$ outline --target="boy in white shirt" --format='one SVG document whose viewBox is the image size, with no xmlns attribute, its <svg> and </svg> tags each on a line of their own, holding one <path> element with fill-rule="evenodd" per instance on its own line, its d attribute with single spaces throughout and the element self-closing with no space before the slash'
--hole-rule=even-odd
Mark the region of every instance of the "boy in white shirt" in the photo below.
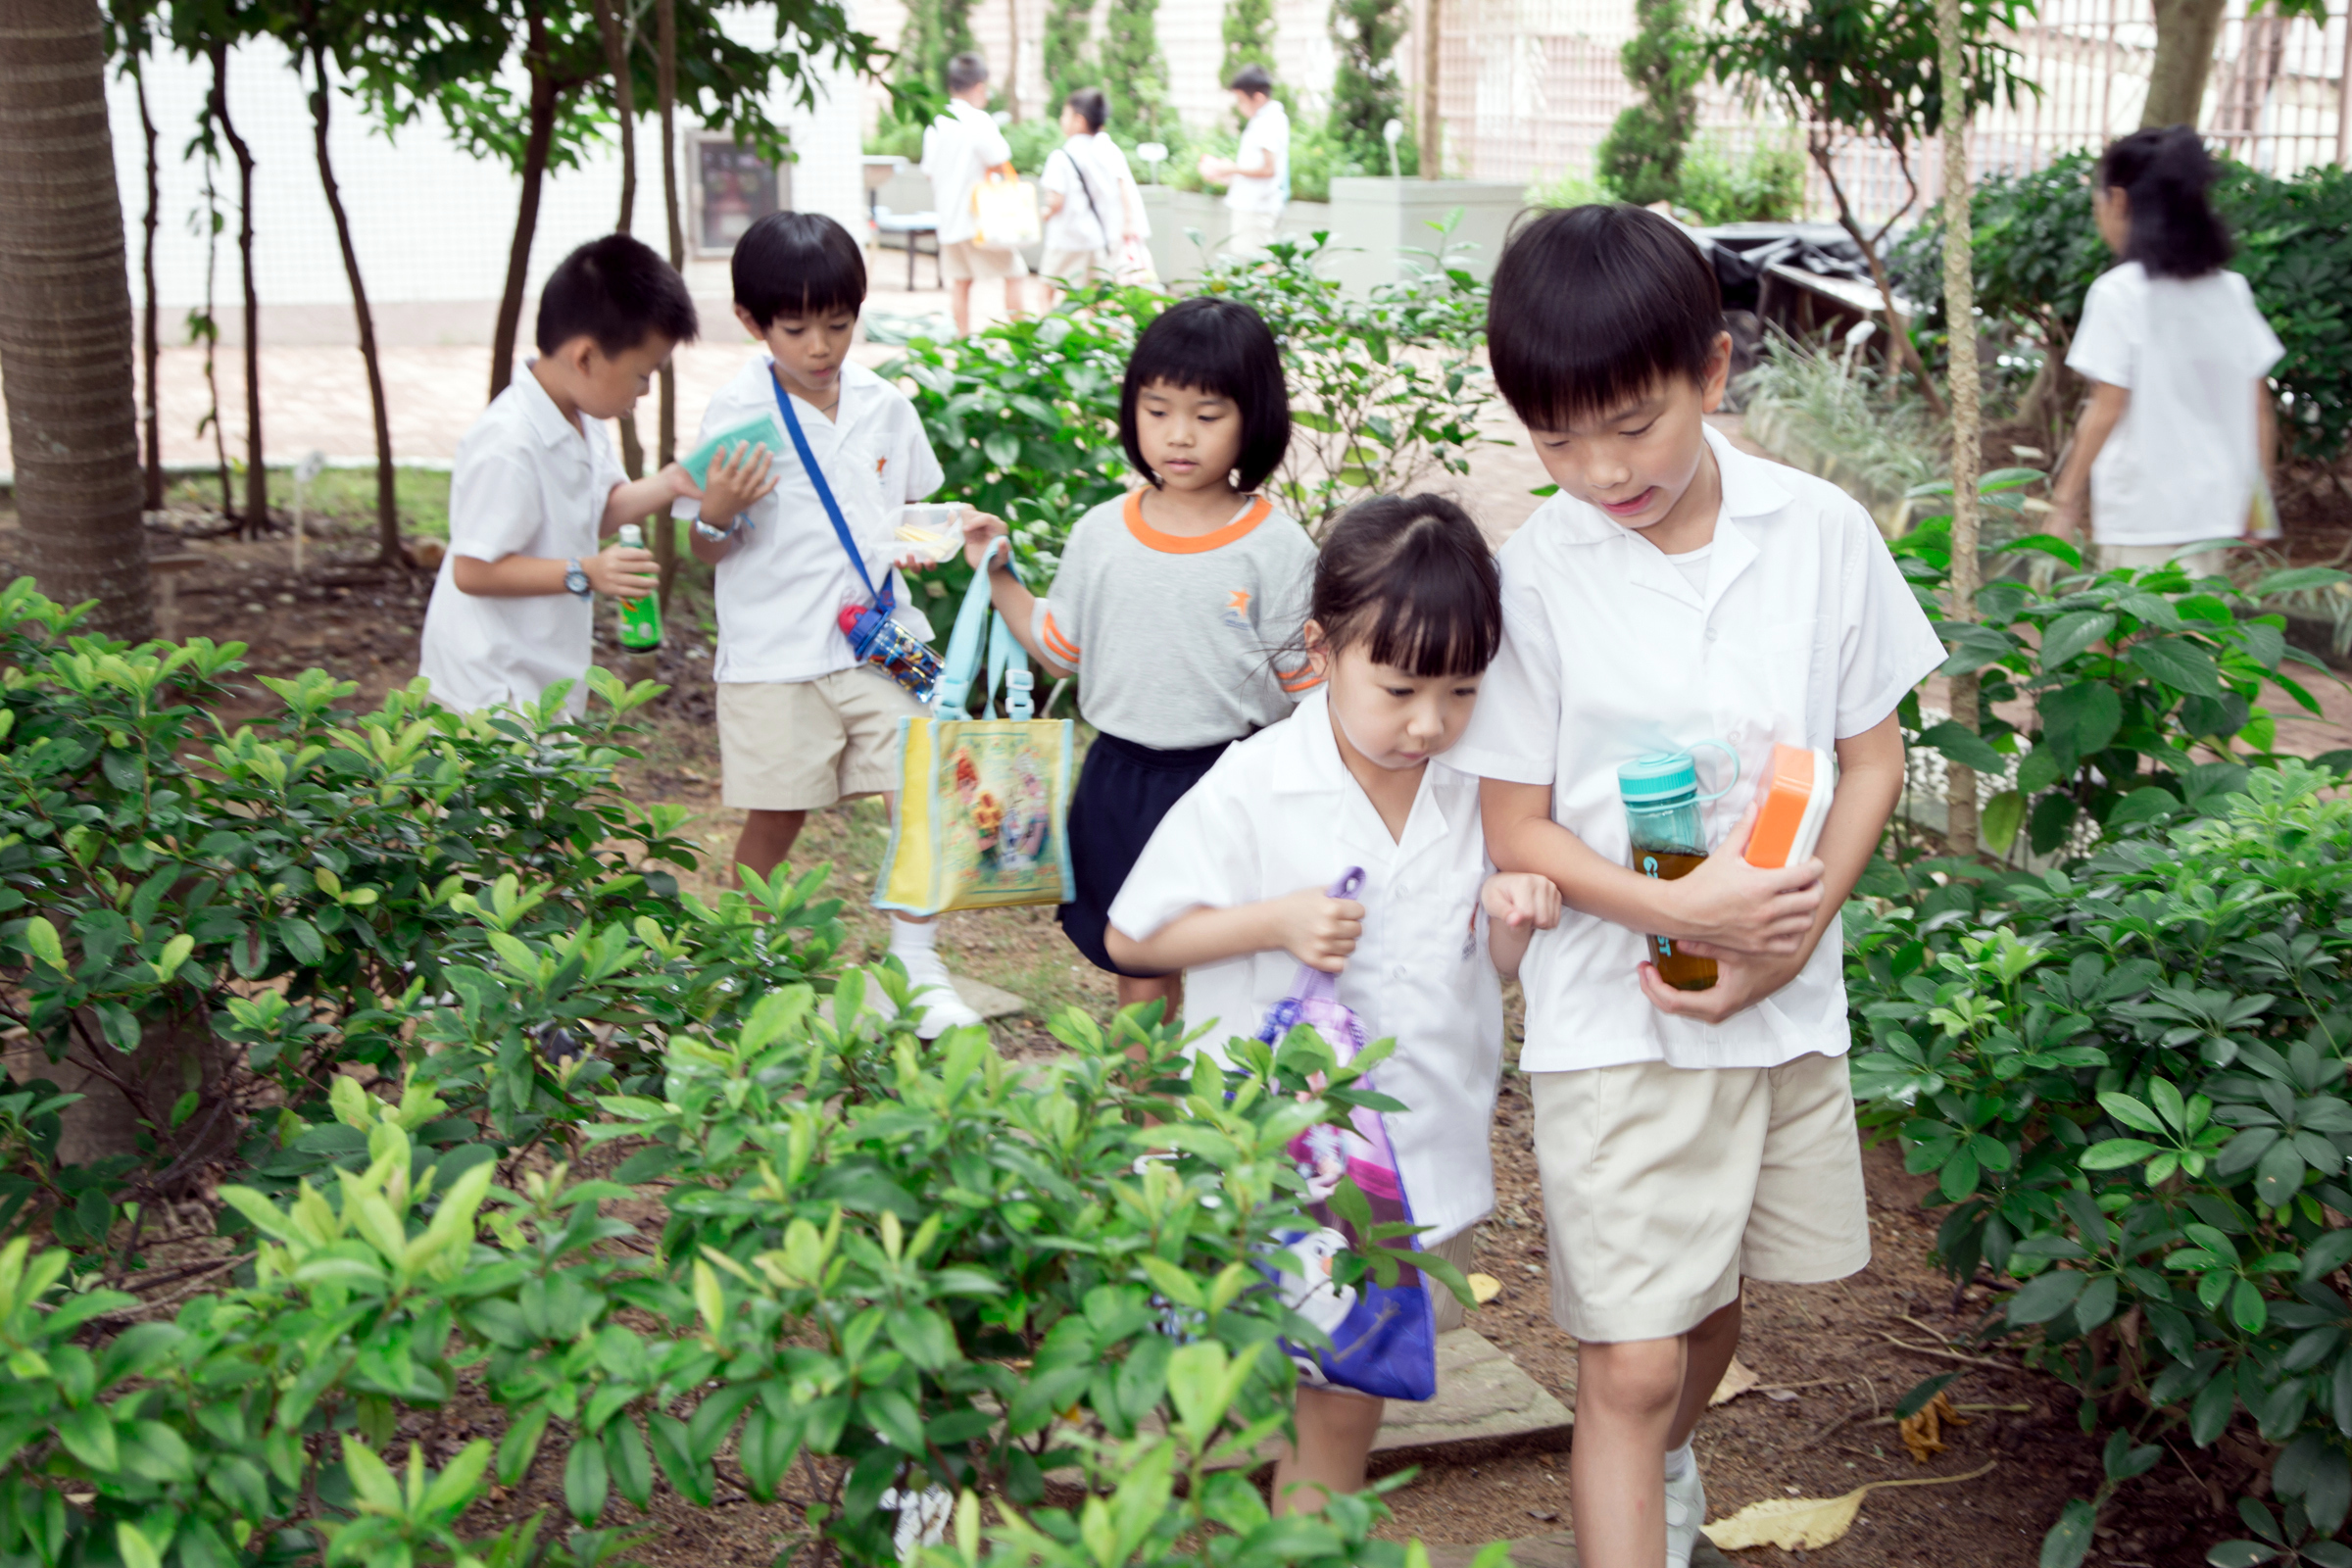
<svg viewBox="0 0 2352 1568">
<path fill-rule="evenodd" d="M 1262 255 L 1273 238 L 1278 218 L 1290 195 L 1290 126 L 1284 107 L 1272 98 L 1273 79 L 1262 66 L 1249 64 L 1236 73 L 1227 85 L 1247 122 L 1235 159 L 1202 158 L 1200 171 L 1204 178 L 1229 184 L 1225 201 L 1231 215 L 1227 253 L 1233 259 L 1249 260 Z"/>
<path fill-rule="evenodd" d="M 869 580 L 893 597 L 895 619 L 922 639 L 932 632 L 893 563 L 900 509 L 933 492 L 945 477 L 910 402 L 898 389 L 847 357 L 867 287 L 861 248 L 838 222 L 820 215 L 785 212 L 761 218 L 738 240 L 731 261 L 736 318 L 765 347 L 709 403 L 698 441 L 765 416 L 774 427 L 769 449 L 746 443 L 712 461 L 702 499 L 678 504 L 677 514 L 694 517 L 693 553 L 713 567 L 717 635 L 714 663 L 724 804 L 747 811 L 735 860 L 765 878 L 787 858 L 809 812 L 852 797 L 896 791 L 900 719 L 924 711 L 915 697 L 858 657 L 837 622 L 844 606 L 868 604 Z M 925 1038 L 981 1019 L 956 995 L 935 948 L 935 924 L 896 917 L 891 942 L 926 1010 L 918 1028 Z M 854 563 L 818 493 L 822 482 L 861 551 Z M 818 471 L 803 466 L 784 426 L 787 398 Z"/>
<path fill-rule="evenodd" d="M 956 333 L 962 337 L 970 332 L 970 300 L 974 278 L 1003 278 L 1008 315 L 1021 313 L 1027 265 L 1019 249 L 978 246 L 973 192 L 992 170 L 1010 170 L 1012 156 L 1007 140 L 987 109 L 989 74 L 983 57 L 969 52 L 955 56 L 948 66 L 949 109 L 926 130 L 919 168 L 933 185 L 941 275 L 947 282 Z"/>
<path fill-rule="evenodd" d="M 633 599 L 655 592 L 654 557 L 642 549 L 598 546 L 600 538 L 700 490 L 674 463 L 641 481 L 628 481 L 602 421 L 627 416 L 677 343 L 694 340 L 698 327 L 693 303 L 678 273 L 643 243 L 617 233 L 583 245 L 558 266 L 543 287 L 536 322 L 537 359 L 488 405 L 461 441 L 452 474 L 449 550 L 438 574 L 422 631 L 420 666 L 438 703 L 462 710 L 535 704 L 554 684 L 571 681 L 565 710 L 575 716 L 585 710 L 584 676 L 593 659 L 594 594 Z"/>
<path fill-rule="evenodd" d="M 1549 876 L 1567 907 L 1556 930 L 1538 933 L 1525 961 L 1527 1025 L 1520 1064 L 1530 1075 L 1557 1320 L 1581 1344 L 1573 1498 L 1578 1545 L 1587 1568 L 1686 1568 L 1706 1505 L 1689 1438 L 1737 1347 L 1741 1277 L 1822 1283 L 1861 1269 L 1869 1258 L 1867 1214 L 1850 1090 L 1838 915 L 1899 797 L 1904 766 L 1896 704 L 1946 656 L 1865 510 L 1826 481 L 1740 453 L 1703 421 L 1723 395 L 1731 349 L 1714 273 L 1674 223 L 1638 208 L 1593 206 L 1544 214 L 1515 235 L 1496 268 L 1488 325 L 1495 378 L 1559 490 L 1501 551 L 1505 636 L 1453 765 L 1479 774 L 1489 850 L 1498 867 Z M 1718 741 L 1740 758 L 1739 780 L 1712 808 L 1714 854 L 1678 881 L 1632 871 L 1619 765 Z M 1835 751 L 1841 771 L 1815 859 L 1768 871 L 1743 861 L 1755 789 L 1775 743 Z M 1668 937 L 1719 965 L 1711 990 L 1675 991 L 1646 959 L 1645 933 Z"/>
</svg>

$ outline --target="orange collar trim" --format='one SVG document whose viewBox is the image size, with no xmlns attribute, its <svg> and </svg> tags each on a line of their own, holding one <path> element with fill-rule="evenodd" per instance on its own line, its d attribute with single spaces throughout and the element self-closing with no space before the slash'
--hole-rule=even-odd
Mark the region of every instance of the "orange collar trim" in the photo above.
<svg viewBox="0 0 2352 1568">
<path fill-rule="evenodd" d="M 1272 514 L 1270 503 L 1261 496 L 1253 499 L 1251 505 L 1231 522 L 1206 534 L 1192 536 L 1169 534 L 1153 528 L 1145 521 L 1141 507 L 1142 489 L 1130 492 L 1124 508 L 1124 520 L 1133 537 L 1148 548 L 1163 553 L 1184 555 L 1209 552 L 1243 538 Z"/>
</svg>

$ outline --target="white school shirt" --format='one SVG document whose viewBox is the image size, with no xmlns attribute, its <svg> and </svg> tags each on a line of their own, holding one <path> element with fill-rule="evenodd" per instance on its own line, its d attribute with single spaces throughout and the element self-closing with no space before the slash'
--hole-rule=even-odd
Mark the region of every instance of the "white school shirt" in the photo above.
<svg viewBox="0 0 2352 1568">
<path fill-rule="evenodd" d="M 1116 172 L 1108 167 L 1104 148 L 1112 159 L 1121 156 L 1114 145 L 1097 133 L 1071 137 L 1048 157 L 1040 178 L 1040 192 L 1056 192 L 1063 196 L 1063 206 L 1044 223 L 1043 242 L 1046 252 L 1092 252 L 1108 248 L 1121 216 L 1121 193 Z"/>
<path fill-rule="evenodd" d="M 926 129 L 919 169 L 932 182 L 940 244 L 970 242 L 978 228 L 971 196 L 988 171 L 1012 160 L 1008 142 L 989 113 L 959 99 L 950 99 L 948 110 Z"/>
<path fill-rule="evenodd" d="M 1373 1071 L 1374 1086 L 1409 1108 L 1386 1115 L 1390 1138 L 1426 1249 L 1464 1230 L 1493 1210 L 1494 1194 L 1489 1136 L 1500 1067 L 1502 1037 L 1500 989 L 1478 917 L 1486 861 L 1476 778 L 1434 759 L 1427 764 L 1400 839 L 1394 839 L 1339 754 L 1325 692 L 1304 698 L 1292 716 L 1233 746 L 1160 822 L 1109 910 L 1110 924 L 1141 940 L 1195 906 L 1233 906 L 1336 883 L 1350 866 L 1365 870 L 1363 935 L 1338 980 L 1338 999 L 1356 1013 L 1371 1040 L 1395 1037 L 1397 1051 Z M 1278 949 L 1187 970 L 1182 1015 L 1188 1028 L 1216 1023 L 1206 1043 L 1253 1035 L 1271 1007 L 1292 993 L 1298 963 Z"/>
<path fill-rule="evenodd" d="M 1708 427 L 1724 492 L 1703 594 L 1655 547 L 1594 508 L 1559 495 L 1543 505 L 1500 552 L 1505 633 L 1464 738 L 1446 755 L 1452 766 L 1497 779 L 1552 786 L 1552 816 L 1603 858 L 1629 864 L 1630 835 L 1615 773 L 1620 763 L 1660 751 L 1693 749 L 1703 789 L 1722 782 L 1720 754 L 1694 745 L 1710 738 L 1734 747 L 1740 760 L 1739 783 L 1704 810 L 1711 846 L 1740 819 L 1776 743 L 1826 750 L 1876 725 L 1947 656 L 1865 509 L 1827 481 L 1740 452 Z M 1804 969 L 1780 992 L 1715 1025 L 1658 1012 L 1638 986 L 1644 935 L 1570 908 L 1554 931 L 1537 931 L 1520 972 L 1528 1002 L 1522 1069 L 1553 1072 L 1654 1060 L 1680 1067 L 1770 1068 L 1806 1054 L 1840 1054 L 1848 1044 L 1838 926 L 1832 924 Z"/>
<path fill-rule="evenodd" d="M 533 372 L 525 368 L 477 417 L 461 440 L 453 467 L 450 498 L 450 546 L 438 572 L 422 629 L 420 667 L 437 702 L 459 711 L 534 703 L 557 681 L 582 682 L 593 658 L 594 603 L 566 592 L 527 597 L 488 597 L 464 593 L 453 582 L 459 557 L 493 563 L 509 556 L 582 561 L 600 552 L 602 520 L 612 492 L 627 480 L 601 420 L 567 421 Z M 565 706 L 574 716 L 585 710 L 586 686 L 575 683 Z"/>
<path fill-rule="evenodd" d="M 1261 177 L 1237 176 L 1230 181 L 1225 203 L 1236 213 L 1279 214 L 1291 194 L 1291 127 L 1284 107 L 1270 98 L 1245 126 L 1234 162 L 1241 168 L 1253 167 L 1262 151 L 1274 154 L 1272 174 Z"/>
<path fill-rule="evenodd" d="M 2246 277 L 2227 269 L 2193 279 L 2149 277 L 2140 263 L 2128 262 L 2101 275 L 2091 286 L 2066 365 L 2086 377 L 2130 390 L 2129 406 L 2092 464 L 2090 505 L 2093 539 L 2100 544 L 2127 546 L 2179 545 L 2243 534 L 2260 469 L 2255 383 L 2283 356 L 2280 343 L 2256 307 Z"/>
<path fill-rule="evenodd" d="M 803 682 L 853 666 L 859 662 L 837 620 L 844 605 L 871 603 L 782 424 L 770 357 L 759 353 L 710 401 L 696 442 L 765 416 L 773 425 L 775 490 L 748 510 L 749 524 L 713 572 L 717 628 L 713 681 L 739 683 Z M 868 578 L 878 588 L 889 572 L 898 607 L 893 618 L 926 640 L 933 634 L 904 579 L 891 571 L 900 508 L 931 494 L 945 478 L 914 409 L 903 393 L 867 368 L 844 363 L 840 403 L 832 419 L 796 396 L 795 411 L 815 459 L 862 550 Z M 672 509 L 680 518 L 699 515 L 700 502 L 682 497 Z"/>
</svg>

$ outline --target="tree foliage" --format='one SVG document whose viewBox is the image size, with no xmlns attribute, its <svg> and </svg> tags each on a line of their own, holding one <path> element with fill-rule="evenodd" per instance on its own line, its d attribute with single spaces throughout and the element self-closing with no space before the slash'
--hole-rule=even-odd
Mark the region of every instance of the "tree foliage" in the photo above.
<svg viewBox="0 0 2352 1568">
<path fill-rule="evenodd" d="M 1279 82 L 1280 76 L 1276 55 L 1277 21 L 1272 0 L 1226 0 L 1222 21 L 1223 51 L 1217 79 L 1222 86 L 1246 66 L 1256 65 Z"/>
<path fill-rule="evenodd" d="M 1626 80 L 1641 94 L 1638 101 L 1621 112 L 1594 154 L 1597 176 L 1620 200 L 1642 205 L 1679 199 L 1683 156 L 1696 123 L 1695 84 L 1704 69 L 1682 0 L 1638 0 L 1639 30 L 1620 52 Z"/>
<path fill-rule="evenodd" d="M 1367 168 L 1386 172 L 1389 160 L 1382 130 L 1389 120 L 1405 120 L 1404 91 L 1396 51 L 1411 24 L 1407 0 L 1332 0 L 1329 27 L 1337 55 L 1327 124 L 1331 137 Z M 1410 132 L 1396 149 L 1402 172 L 1418 172 L 1417 153 Z"/>
<path fill-rule="evenodd" d="M 1099 51 L 1100 84 L 1107 96 L 1110 121 L 1122 133 L 1141 140 L 1159 139 L 1163 130 L 1176 128 L 1168 107 L 1168 74 L 1156 34 L 1157 0 L 1107 0 Z"/>
</svg>

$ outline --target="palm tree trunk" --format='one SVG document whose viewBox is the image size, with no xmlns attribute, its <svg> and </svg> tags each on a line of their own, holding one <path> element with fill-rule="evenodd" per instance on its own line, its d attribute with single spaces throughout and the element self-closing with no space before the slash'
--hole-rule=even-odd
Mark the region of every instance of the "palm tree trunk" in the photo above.
<svg viewBox="0 0 2352 1568">
<path fill-rule="evenodd" d="M 1943 90 L 1940 134 L 1943 154 L 1944 287 L 1949 337 L 1953 507 L 1951 533 L 1950 616 L 1965 623 L 1977 619 L 1980 438 L 1980 382 L 1973 288 L 1973 219 L 1966 146 L 1968 117 L 1961 0 L 1936 0 L 1936 22 Z M 1975 855 L 1980 837 L 1975 769 L 1947 760 L 1946 837 L 1949 853 L 1960 858 Z M 1980 679 L 1974 672 L 1949 680 L 1951 720 L 1974 732 L 1980 725 Z"/>
<path fill-rule="evenodd" d="M 145 425 L 142 468 L 145 482 L 144 506 L 152 512 L 163 509 L 166 484 L 161 459 L 158 379 L 160 350 L 156 272 L 157 236 L 160 220 L 160 176 L 157 128 L 151 115 L 141 69 L 133 76 L 143 134 L 146 206 L 143 219 L 143 305 L 141 320 L 142 408 Z"/>
<path fill-rule="evenodd" d="M 557 93 L 548 49 L 544 11 L 534 3 L 528 7 L 525 62 L 530 72 L 531 86 L 518 209 L 494 337 L 489 395 L 493 400 L 506 388 L 512 378 L 525 280 L 554 128 Z"/>
<path fill-rule="evenodd" d="M 674 0 L 657 0 L 657 87 L 662 160 L 663 191 L 670 264 L 681 272 L 686 258 L 678 189 L 675 133 L 675 83 L 676 36 Z M 676 443 L 676 379 L 673 366 L 665 361 L 660 370 L 657 467 L 665 466 L 674 460 Z M 666 612 L 678 565 L 675 522 L 664 515 L 654 530 L 653 549 L 659 567 L 659 600 Z"/>
<path fill-rule="evenodd" d="M 141 516 L 142 496 L 125 240 L 107 112 L 105 32 L 96 0 L 14 0 L 0 11 L 0 357 L 15 467 L 15 499 L 30 564 L 43 591 L 62 603 L 97 602 L 88 625 L 109 635 L 141 640 L 153 634 L 153 612 Z"/>
<path fill-rule="evenodd" d="M 207 112 L 215 119 L 228 142 L 239 171 L 240 222 L 238 239 L 244 310 L 243 352 L 247 428 L 247 465 L 245 514 L 241 532 L 246 537 L 258 536 L 268 525 L 269 508 L 260 385 L 258 295 L 254 262 L 254 160 L 248 145 L 235 128 L 228 112 L 225 87 L 227 45 L 217 41 L 209 49 L 214 71 Z"/>
<path fill-rule="evenodd" d="M 613 0 L 595 0 L 595 12 L 613 87 L 621 160 L 621 186 L 615 231 L 624 234 L 631 232 L 637 178 L 634 127 L 635 112 L 630 62 L 630 28 L 625 27 Z M 619 421 L 622 466 L 631 479 L 641 477 L 644 471 L 644 453 L 633 412 Z"/>
<path fill-rule="evenodd" d="M 2152 0 L 2157 42 L 2141 122 L 2141 128 L 2197 123 L 2224 18 L 2225 0 Z"/>
<path fill-rule="evenodd" d="M 312 56 L 316 86 L 311 98 L 316 154 L 322 190 L 334 221 L 354 309 L 359 342 L 369 392 L 377 464 L 378 564 L 391 565 L 401 558 L 393 459 L 386 399 L 371 314 L 350 225 L 329 155 L 330 91 L 323 49 L 314 42 Z"/>
</svg>

